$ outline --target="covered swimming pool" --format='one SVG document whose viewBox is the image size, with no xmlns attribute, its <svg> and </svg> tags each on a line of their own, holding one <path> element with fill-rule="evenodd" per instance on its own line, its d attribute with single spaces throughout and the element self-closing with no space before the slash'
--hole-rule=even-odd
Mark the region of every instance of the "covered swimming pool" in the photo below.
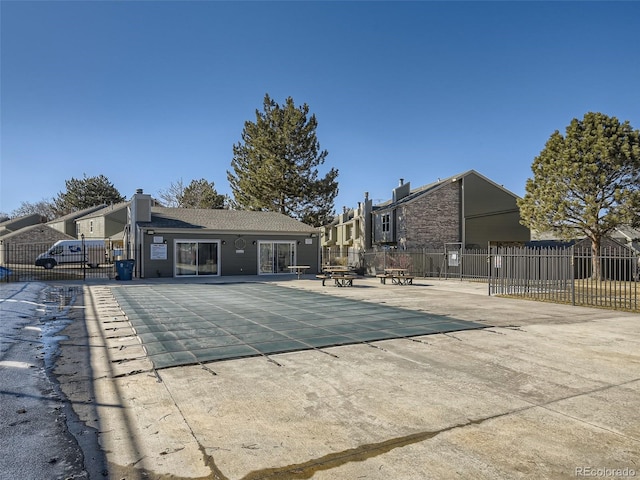
<svg viewBox="0 0 640 480">
<path fill-rule="evenodd" d="M 391 339 L 483 328 L 488 325 L 448 317 L 280 286 L 267 283 L 248 282 L 244 283 L 131 285 L 111 289 L 116 300 L 122 309 L 156 369 L 262 355 L 266 355 Z"/>
</svg>

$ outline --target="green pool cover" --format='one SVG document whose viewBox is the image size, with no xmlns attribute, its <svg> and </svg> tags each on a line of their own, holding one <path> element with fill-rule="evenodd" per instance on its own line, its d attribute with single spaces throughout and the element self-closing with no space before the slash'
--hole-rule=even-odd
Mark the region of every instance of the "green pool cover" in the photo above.
<svg viewBox="0 0 640 480">
<path fill-rule="evenodd" d="M 205 285 L 200 284 L 137 286 L 112 289 L 113 295 L 128 318 L 156 369 L 245 357 L 264 355 L 397 338 L 482 328 L 487 325 L 435 315 L 263 283 L 221 283 Z"/>
</svg>

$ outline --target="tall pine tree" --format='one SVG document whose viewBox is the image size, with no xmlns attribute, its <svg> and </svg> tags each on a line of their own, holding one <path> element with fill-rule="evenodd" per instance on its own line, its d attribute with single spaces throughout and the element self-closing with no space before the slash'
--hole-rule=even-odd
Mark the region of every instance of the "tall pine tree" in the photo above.
<svg viewBox="0 0 640 480">
<path fill-rule="evenodd" d="M 193 179 L 178 197 L 178 202 L 180 207 L 187 208 L 222 209 L 225 207 L 225 196 L 218 194 L 213 183 L 203 178 L 198 180 Z"/>
<path fill-rule="evenodd" d="M 76 211 L 102 204 L 118 203 L 126 200 L 108 179 L 103 175 L 88 178 L 85 174 L 83 179 L 72 178 L 65 181 L 66 188 L 66 192 L 60 192 L 54 202 L 54 208 L 57 215 L 64 215 Z"/>
<path fill-rule="evenodd" d="M 317 123 L 315 115 L 310 115 L 307 103 L 297 108 L 292 97 L 287 98 L 284 105 L 277 104 L 266 94 L 264 99 L 263 111 L 256 110 L 256 122 L 246 121 L 241 141 L 233 146 L 232 171 L 227 171 L 228 180 L 234 197 L 233 204 L 235 208 L 258 211 L 277 211 L 314 226 L 326 223 L 334 215 L 334 202 L 338 192 L 337 176 L 338 170 L 333 168 L 321 178 L 318 169 L 324 162 L 329 152 L 321 149 L 316 135 Z"/>
<path fill-rule="evenodd" d="M 574 239 L 583 235 L 591 241 L 593 278 L 600 279 L 599 249 L 602 239 L 619 226 L 628 225 L 635 227 L 640 226 L 640 131 L 633 129 L 628 121 L 621 123 L 617 118 L 598 113 L 588 112 L 582 120 L 572 119 L 563 136 L 558 130 L 553 133 L 540 154 L 535 158 L 531 168 L 534 176 L 526 181 L 526 195 L 518 203 L 523 224 L 534 230 L 554 232 L 564 239 Z"/>
</svg>

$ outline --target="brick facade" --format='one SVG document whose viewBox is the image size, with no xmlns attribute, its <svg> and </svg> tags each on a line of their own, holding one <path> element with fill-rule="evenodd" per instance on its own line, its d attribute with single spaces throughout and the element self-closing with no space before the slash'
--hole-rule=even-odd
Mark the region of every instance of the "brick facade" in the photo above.
<svg viewBox="0 0 640 480">
<path fill-rule="evenodd" d="M 529 229 L 521 225 L 516 195 L 473 170 L 411 190 L 409 183 L 400 178 L 400 183 L 392 192 L 392 199 L 372 207 L 370 215 L 363 215 L 364 225 L 370 218 L 370 240 L 363 245 L 360 251 L 372 249 L 377 250 L 389 248 L 408 249 L 442 249 L 447 243 L 462 243 L 465 248 L 485 248 L 490 243 L 525 242 L 530 240 Z M 332 233 L 347 225 L 345 218 L 338 217 L 323 230 Z M 325 235 L 324 247 L 332 246 L 332 235 Z"/>
<path fill-rule="evenodd" d="M 461 233 L 460 217 L 461 199 L 460 182 L 453 182 L 442 185 L 434 195 L 424 195 L 399 207 L 396 214 L 396 231 L 399 248 L 441 248 L 446 243 L 459 241 Z"/>
</svg>

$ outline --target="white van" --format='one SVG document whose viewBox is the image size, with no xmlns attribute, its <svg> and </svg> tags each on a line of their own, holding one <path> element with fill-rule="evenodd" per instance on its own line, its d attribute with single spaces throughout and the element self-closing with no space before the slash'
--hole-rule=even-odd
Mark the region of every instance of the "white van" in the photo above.
<svg viewBox="0 0 640 480">
<path fill-rule="evenodd" d="M 36 258 L 35 265 L 44 267 L 46 269 L 51 269 L 60 264 L 78 263 L 81 264 L 86 263 L 89 267 L 94 268 L 105 262 L 105 240 L 67 240 L 59 240 L 50 247 L 46 252 L 41 254 Z"/>
</svg>

